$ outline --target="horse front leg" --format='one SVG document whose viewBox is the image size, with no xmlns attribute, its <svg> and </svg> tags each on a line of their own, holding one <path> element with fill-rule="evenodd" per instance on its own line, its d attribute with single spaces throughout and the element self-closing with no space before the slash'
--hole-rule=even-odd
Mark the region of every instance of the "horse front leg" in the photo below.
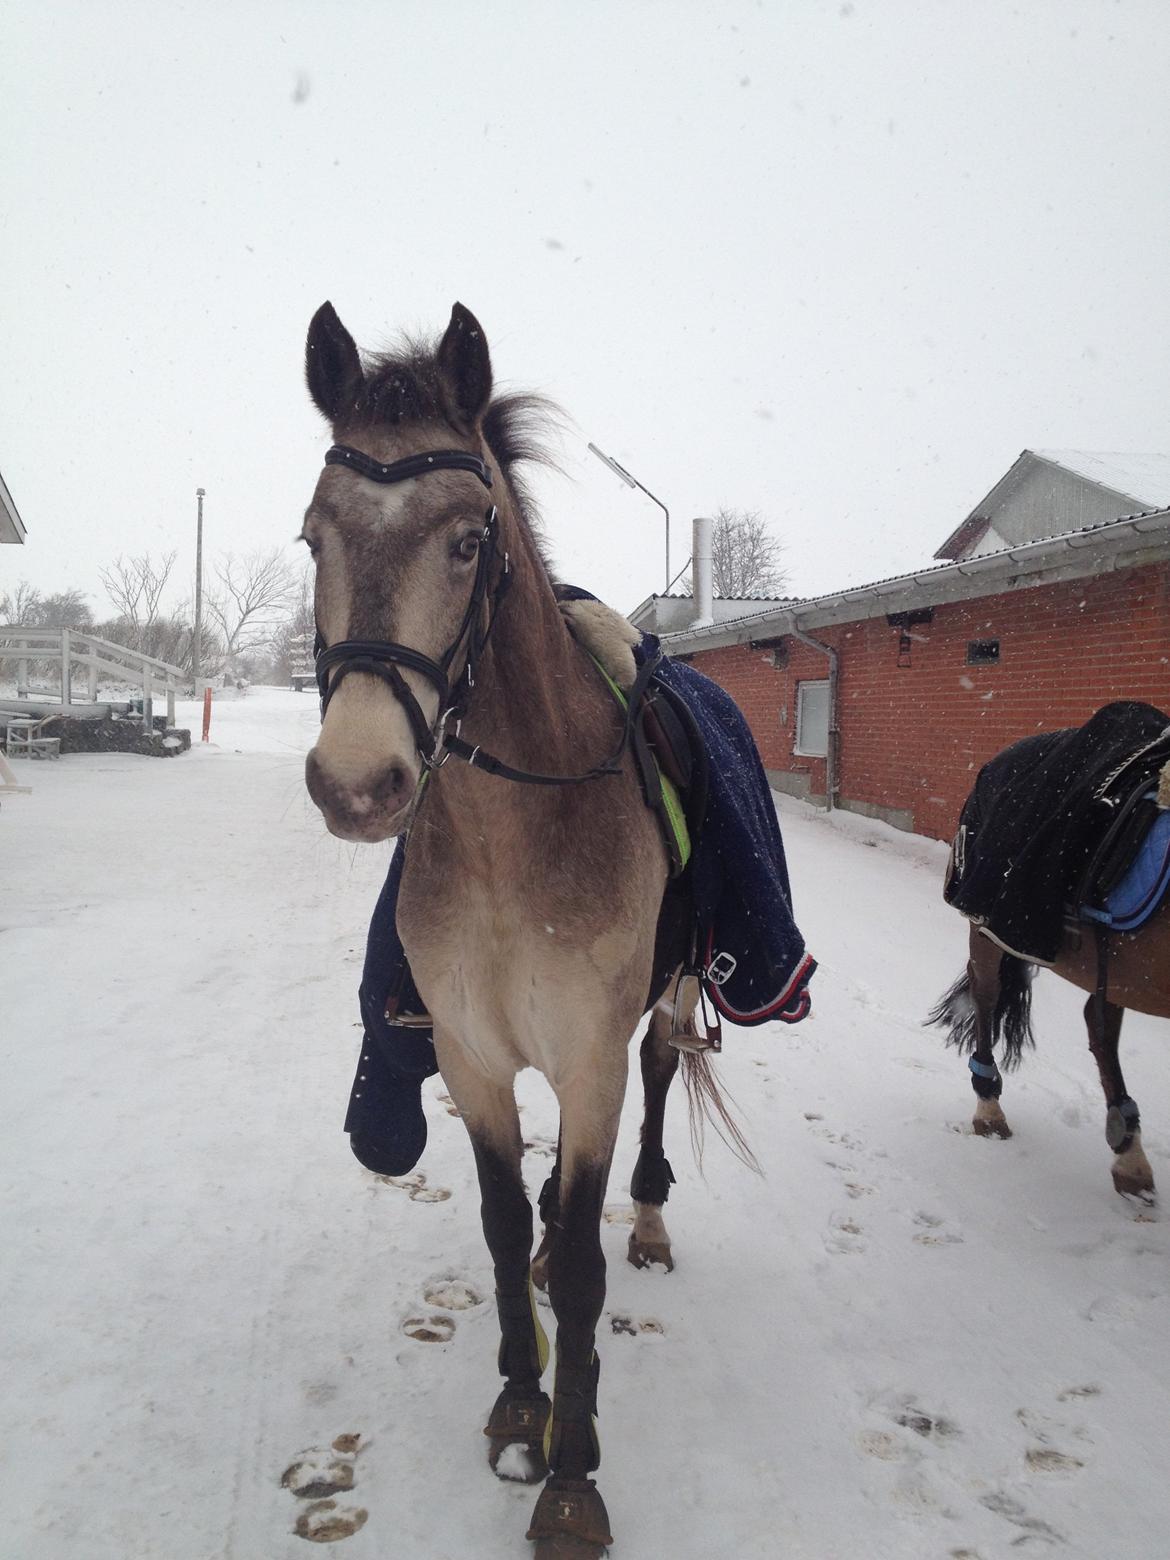
<svg viewBox="0 0 1170 1560">
<path fill-rule="evenodd" d="M 443 1075 L 471 1136 L 481 1192 L 481 1215 L 485 1239 L 493 1260 L 501 1339 L 497 1364 L 505 1383 L 493 1406 L 484 1433 L 489 1439 L 488 1463 L 497 1476 L 512 1481 L 537 1483 L 548 1474 L 543 1443 L 551 1401 L 540 1385 L 549 1356 L 548 1340 L 537 1316 L 529 1269 L 533 1237 L 532 1211 L 521 1173 L 522 1143 L 519 1118 L 511 1085 L 500 1085 L 481 1074 L 460 1055 L 445 1054 L 445 1048 L 439 1051 Z"/>
<path fill-rule="evenodd" d="M 1115 1155 L 1112 1171 L 1114 1186 L 1119 1193 L 1136 1197 L 1151 1204 L 1155 1199 L 1155 1187 L 1152 1169 L 1141 1145 L 1140 1114 L 1136 1103 L 1127 1092 L 1119 1060 L 1119 1045 L 1124 1009 L 1094 996 L 1089 998 L 1084 1010 L 1090 1049 L 1096 1061 L 1107 1108 L 1106 1138 Z"/>
<path fill-rule="evenodd" d="M 1002 1078 L 994 1057 L 994 1018 L 1001 991 L 1001 967 L 1004 955 L 1001 949 L 972 927 L 968 968 L 969 993 L 973 1008 L 975 1046 L 968 1063 L 973 1087 L 978 1099 L 972 1122 L 974 1132 L 979 1136 L 1010 1138 L 1012 1134 L 999 1102 L 1002 1091 Z"/>
<path fill-rule="evenodd" d="M 599 1560 L 612 1540 L 606 1508 L 595 1483 L 588 1477 L 600 1464 L 600 1445 L 596 1425 L 599 1360 L 596 1349 L 596 1330 L 604 1302 L 606 1265 L 600 1238 L 601 1216 L 625 1082 L 625 1049 L 602 1084 L 596 1071 L 571 1091 L 561 1092 L 562 1144 L 559 1207 L 552 1229 L 548 1268 L 549 1292 L 557 1322 L 556 1363 L 552 1411 L 545 1442 L 550 1474 L 535 1508 L 527 1537 L 536 1541 L 535 1560 Z"/>
</svg>

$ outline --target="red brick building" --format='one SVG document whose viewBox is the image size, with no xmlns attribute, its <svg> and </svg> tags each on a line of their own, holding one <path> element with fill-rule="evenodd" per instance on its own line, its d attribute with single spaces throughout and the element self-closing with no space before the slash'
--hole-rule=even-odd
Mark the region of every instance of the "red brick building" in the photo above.
<svg viewBox="0 0 1170 1560">
<path fill-rule="evenodd" d="M 871 815 L 922 834 L 948 839 L 979 766 L 1024 734 L 1081 723 L 1099 706 L 1116 698 L 1137 698 L 1170 710 L 1170 510 L 1090 523 L 1042 539 L 1002 545 L 1019 507 L 1019 493 L 999 514 L 970 516 L 939 552 L 952 560 L 909 575 L 665 635 L 664 646 L 725 686 L 747 715 L 774 788 Z M 999 548 L 977 551 L 992 524 Z M 1026 487 L 1040 470 L 1035 464 L 1021 473 Z"/>
</svg>

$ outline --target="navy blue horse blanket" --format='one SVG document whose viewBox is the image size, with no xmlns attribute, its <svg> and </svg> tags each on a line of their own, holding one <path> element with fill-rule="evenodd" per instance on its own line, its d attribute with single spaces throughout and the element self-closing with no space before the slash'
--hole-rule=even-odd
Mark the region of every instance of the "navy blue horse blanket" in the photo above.
<svg viewBox="0 0 1170 1560">
<path fill-rule="evenodd" d="M 808 984 L 816 967 L 795 922 L 786 859 L 773 798 L 748 723 L 730 696 L 717 684 L 687 664 L 663 657 L 655 678 L 684 699 L 702 737 L 710 764 L 707 807 L 690 868 L 705 988 L 720 1013 L 737 1024 L 750 1026 L 774 1019 L 793 1024 L 806 1016 L 810 1007 Z M 640 654 L 653 653 L 656 643 L 646 635 Z"/>
</svg>

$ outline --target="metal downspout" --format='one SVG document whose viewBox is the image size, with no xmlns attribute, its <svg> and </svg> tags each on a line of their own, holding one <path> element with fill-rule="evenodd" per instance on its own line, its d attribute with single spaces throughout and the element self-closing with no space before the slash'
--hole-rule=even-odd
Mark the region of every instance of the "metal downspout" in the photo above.
<svg viewBox="0 0 1170 1560">
<path fill-rule="evenodd" d="M 794 626 L 789 631 L 793 637 L 808 647 L 825 655 L 829 663 L 829 710 L 826 761 L 826 812 L 834 810 L 838 783 L 839 757 L 838 753 L 839 735 L 837 714 L 838 708 L 838 690 L 839 656 L 835 648 L 811 637 Z"/>
</svg>

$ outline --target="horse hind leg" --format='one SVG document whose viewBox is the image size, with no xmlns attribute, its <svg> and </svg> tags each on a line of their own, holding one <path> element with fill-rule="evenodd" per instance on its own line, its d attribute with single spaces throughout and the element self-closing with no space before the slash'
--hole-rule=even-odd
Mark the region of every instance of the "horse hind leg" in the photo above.
<svg viewBox="0 0 1170 1560">
<path fill-rule="evenodd" d="M 1127 1092 L 1119 1061 L 1119 1045 L 1124 1009 L 1094 996 L 1087 1001 L 1084 1009 L 1090 1048 L 1097 1064 L 1106 1103 L 1106 1138 L 1115 1155 L 1112 1170 L 1114 1186 L 1119 1193 L 1151 1203 L 1155 1200 L 1155 1187 L 1152 1169 L 1142 1147 L 1139 1108 Z"/>
<path fill-rule="evenodd" d="M 672 995 L 668 994 L 653 1010 L 639 1051 L 645 1103 L 640 1152 L 634 1168 L 630 1189 L 634 1212 L 634 1226 L 629 1239 L 627 1254 L 629 1262 L 640 1269 L 657 1263 L 670 1272 L 674 1267 L 670 1238 L 661 1213 L 675 1178 L 664 1152 L 663 1141 L 666 1098 L 679 1066 L 680 1052 L 669 1042 L 674 1031 Z M 693 1028 L 693 1013 L 686 1018 L 687 1028 Z"/>
<path fill-rule="evenodd" d="M 969 996 L 973 1009 L 974 1047 L 968 1063 L 977 1100 L 972 1126 L 976 1136 L 1010 1138 L 1012 1133 L 1000 1104 L 1002 1077 L 994 1057 L 995 1014 L 1002 990 L 1002 969 L 1004 956 L 1001 950 L 973 929 L 967 973 Z"/>
</svg>

